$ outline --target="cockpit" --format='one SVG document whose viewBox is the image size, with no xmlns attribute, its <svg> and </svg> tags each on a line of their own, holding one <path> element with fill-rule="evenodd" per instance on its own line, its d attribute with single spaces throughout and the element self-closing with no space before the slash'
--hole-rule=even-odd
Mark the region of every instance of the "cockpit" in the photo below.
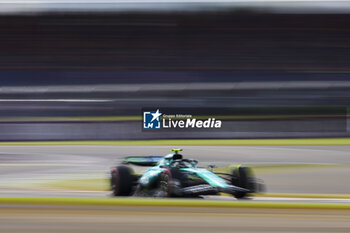
<svg viewBox="0 0 350 233">
<path fill-rule="evenodd" d="M 178 160 L 173 160 L 170 164 L 171 167 L 184 168 L 195 168 L 198 163 L 198 161 L 193 159 L 176 159 Z"/>
<path fill-rule="evenodd" d="M 160 162 L 159 160 L 159 165 L 164 165 L 172 167 L 183 168 L 195 168 L 198 163 L 198 161 L 193 159 L 183 159 L 183 156 L 177 152 L 182 151 L 182 149 L 173 149 L 171 150 L 175 152 L 174 154 L 169 154 L 165 156 L 164 157 Z"/>
</svg>

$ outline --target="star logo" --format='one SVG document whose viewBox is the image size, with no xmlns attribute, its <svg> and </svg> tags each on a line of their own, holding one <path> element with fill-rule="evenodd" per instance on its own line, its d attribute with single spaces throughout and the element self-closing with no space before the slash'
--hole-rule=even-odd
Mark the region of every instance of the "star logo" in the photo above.
<svg viewBox="0 0 350 233">
<path fill-rule="evenodd" d="M 161 124 L 160 117 L 162 114 L 158 108 L 156 111 L 144 111 L 143 114 L 143 129 L 159 129 L 161 128 Z"/>
<path fill-rule="evenodd" d="M 151 113 L 151 114 L 153 117 L 151 121 L 152 122 L 157 119 L 158 122 L 159 120 L 160 115 L 161 117 L 161 112 L 160 114 L 159 109 L 156 109 L 158 110 L 154 113 Z"/>
</svg>

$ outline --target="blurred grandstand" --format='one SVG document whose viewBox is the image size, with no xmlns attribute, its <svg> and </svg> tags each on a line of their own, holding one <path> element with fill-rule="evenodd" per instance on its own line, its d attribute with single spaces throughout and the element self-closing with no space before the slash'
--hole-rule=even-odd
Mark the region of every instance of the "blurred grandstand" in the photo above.
<svg viewBox="0 0 350 233">
<path fill-rule="evenodd" d="M 1 6 L 0 25 L 0 140 L 126 139 L 173 138 L 310 137 L 337 136 L 349 136 L 349 130 L 346 125 L 350 94 L 349 66 L 350 54 L 349 3 L 345 1 L 298 1 L 224 1 L 216 2 L 204 1 L 152 2 L 130 2 L 114 1 L 99 3 L 93 1 L 83 4 L 78 1 L 63 2 L 53 1 L 7 3 L 0 1 Z M 204 107 L 241 109 L 245 107 L 265 109 L 290 107 L 289 114 L 293 115 L 293 107 L 340 107 L 343 113 L 332 117 L 335 121 L 318 117 L 288 120 L 279 118 L 278 112 L 267 120 L 232 121 L 230 131 L 214 133 L 145 133 L 141 131 L 140 121 L 141 107 Z"/>
</svg>

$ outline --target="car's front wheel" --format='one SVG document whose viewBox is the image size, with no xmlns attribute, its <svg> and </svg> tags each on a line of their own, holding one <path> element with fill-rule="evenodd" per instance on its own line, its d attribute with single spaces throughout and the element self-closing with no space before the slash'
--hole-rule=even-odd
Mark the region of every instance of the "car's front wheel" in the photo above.
<svg viewBox="0 0 350 233">
<path fill-rule="evenodd" d="M 250 190 L 249 179 L 249 177 L 251 173 L 250 168 L 246 167 L 237 167 L 239 168 L 235 168 L 232 172 L 232 179 L 231 181 L 232 185 Z M 234 197 L 238 199 L 244 198 L 246 197 L 248 193 L 246 192 L 237 192 L 233 194 Z"/>
</svg>

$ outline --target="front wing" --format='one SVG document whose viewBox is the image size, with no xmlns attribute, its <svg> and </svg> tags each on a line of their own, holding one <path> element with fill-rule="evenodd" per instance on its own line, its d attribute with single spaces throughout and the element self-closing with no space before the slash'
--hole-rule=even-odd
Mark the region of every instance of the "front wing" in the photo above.
<svg viewBox="0 0 350 233">
<path fill-rule="evenodd" d="M 234 195 L 235 194 L 238 192 L 240 192 L 249 193 L 250 191 L 246 189 L 231 185 L 225 188 L 215 187 L 212 186 L 207 184 L 200 184 L 202 185 L 198 185 L 182 188 L 178 191 L 184 196 L 189 196 L 208 195 L 216 195 L 220 193 L 226 193 Z"/>
</svg>

